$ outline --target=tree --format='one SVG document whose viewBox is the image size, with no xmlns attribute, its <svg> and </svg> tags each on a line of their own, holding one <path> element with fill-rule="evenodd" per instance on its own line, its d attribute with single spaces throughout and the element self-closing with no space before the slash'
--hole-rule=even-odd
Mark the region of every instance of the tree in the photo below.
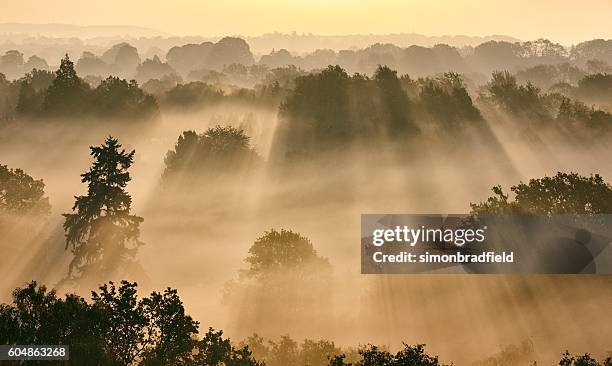
<svg viewBox="0 0 612 366">
<path fill-rule="evenodd" d="M 36 180 L 20 169 L 10 169 L 5 165 L 0 165 L 0 213 L 17 214 L 33 214 L 37 215 L 49 213 L 51 208 L 48 198 L 44 196 L 44 189 L 45 185 L 42 179 Z"/>
<path fill-rule="evenodd" d="M 136 74 L 135 79 L 143 83 L 151 79 L 161 79 L 165 76 L 177 75 L 176 71 L 170 66 L 166 63 L 161 62 L 158 56 L 154 56 L 153 59 L 146 59 L 143 63 L 138 66 Z"/>
<path fill-rule="evenodd" d="M 612 128 L 612 114 L 605 111 L 596 109 L 592 107 L 588 107 L 585 103 L 564 97 L 561 97 L 561 101 L 556 119 L 560 122 L 567 126 L 578 126 L 585 127 L 597 134 L 605 133 Z"/>
<path fill-rule="evenodd" d="M 172 107 L 185 108 L 200 108 L 215 104 L 220 102 L 224 96 L 223 92 L 219 89 L 203 82 L 192 82 L 185 84 L 179 84 L 166 92 L 163 100 L 166 104 Z"/>
<path fill-rule="evenodd" d="M 578 81 L 578 85 L 575 91 L 576 97 L 590 103 L 596 103 L 602 105 L 612 105 L 611 98 L 612 100 L 612 74 L 606 74 L 599 73 L 595 74 L 587 75 Z"/>
<path fill-rule="evenodd" d="M 400 81 L 397 76 L 397 72 L 386 66 L 379 66 L 374 75 L 374 79 L 382 100 L 384 114 L 386 115 L 388 132 L 392 138 L 413 134 L 419 130 L 412 120 L 410 105 L 410 101 L 406 93 L 402 88 Z"/>
<path fill-rule="evenodd" d="M 0 56 L 0 71 L 4 74 L 10 79 L 14 79 L 20 77 L 23 73 L 24 59 L 22 53 L 16 50 L 8 50 L 4 55 Z"/>
<path fill-rule="evenodd" d="M 145 93 L 139 88 L 137 83 L 133 80 L 129 82 L 124 79 L 116 77 L 110 76 L 101 82 L 100 85 L 93 90 L 91 97 L 93 101 L 92 108 L 92 112 L 97 115 L 103 117 L 120 117 L 128 119 L 138 119 L 150 116 L 157 112 L 157 103 L 154 97 Z"/>
<path fill-rule="evenodd" d="M 553 118 L 543 102 L 543 97 L 540 93 L 540 89 L 529 82 L 525 85 L 518 85 L 515 77 L 505 70 L 504 72 L 493 72 L 491 81 L 486 86 L 486 93 L 482 95 L 483 99 L 499 107 L 512 115 L 525 118 L 529 120 L 534 119 L 537 121 L 549 121 Z"/>
<path fill-rule="evenodd" d="M 459 74 L 449 72 L 440 77 L 434 79 L 428 78 L 423 80 L 419 93 L 419 98 L 426 111 L 433 116 L 446 127 L 458 124 L 465 121 L 475 121 L 483 119 L 480 112 L 474 105 L 472 99 L 466 89 L 463 79 Z"/>
<path fill-rule="evenodd" d="M 194 358 L 194 365 L 219 366 L 264 366 L 264 363 L 256 361 L 252 357 L 251 352 L 247 346 L 243 346 L 239 348 L 235 348 L 231 343 L 229 339 L 222 339 L 223 331 L 217 331 L 216 333 L 211 327 L 201 340 L 196 343 L 196 348 Z"/>
<path fill-rule="evenodd" d="M 186 131 L 179 137 L 174 150 L 168 151 L 165 158 L 165 164 L 164 179 L 168 179 L 182 172 L 191 172 L 194 176 L 204 178 L 209 182 L 220 177 L 248 172 L 252 165 L 259 163 L 260 159 L 255 150 L 251 147 L 250 138 L 244 131 L 231 126 L 217 126 L 207 129 L 203 134 L 198 134 L 194 131 Z"/>
<path fill-rule="evenodd" d="M 198 324 L 189 316 L 185 314 L 185 310 L 176 290 L 168 288 L 162 293 L 152 292 L 150 296 L 139 300 L 137 296 L 137 284 L 123 281 L 118 289 L 113 282 L 102 285 L 99 292 L 92 292 L 92 307 L 99 316 L 96 320 L 97 326 L 104 337 L 104 353 L 113 356 L 119 364 L 128 365 L 138 362 L 149 365 L 186 364 L 190 358 L 194 345 L 193 336 L 198 332 Z"/>
<path fill-rule="evenodd" d="M 290 230 L 272 230 L 267 231 L 253 243 L 245 260 L 247 267 L 239 271 L 237 278 L 228 282 L 224 290 L 224 299 L 236 313 L 235 321 L 242 327 L 249 326 L 257 326 L 260 332 L 274 331 L 274 324 L 285 323 L 293 325 L 302 324 L 326 326 L 330 320 L 330 313 L 326 310 L 326 306 L 331 306 L 332 282 L 332 267 L 327 258 L 318 255 L 309 239 Z"/>
<path fill-rule="evenodd" d="M 476 214 L 498 213 L 503 214 L 517 213 L 522 214 L 607 214 L 612 213 L 612 186 L 604 181 L 600 175 L 595 175 L 588 177 L 581 176 L 575 173 L 566 173 L 558 172 L 555 176 L 532 179 L 526 184 L 522 182 L 510 188 L 515 195 L 514 201 L 510 200 L 508 195 L 504 193 L 501 186 L 493 187 L 494 196 L 489 197 L 486 201 L 476 204 L 471 204 L 472 212 Z"/>
<path fill-rule="evenodd" d="M 41 108 L 43 99 L 42 99 L 40 94 L 36 92 L 31 83 L 27 80 L 22 80 L 16 110 L 17 113 L 23 115 L 31 115 L 35 114 L 39 112 Z"/>
<path fill-rule="evenodd" d="M 560 366 L 612 366 L 612 357 L 607 357 L 603 362 L 599 362 L 593 358 L 587 353 L 583 355 L 579 356 L 572 356 L 567 350 L 563 355 L 562 359 L 558 362 Z"/>
<path fill-rule="evenodd" d="M 251 277 L 256 277 L 263 276 L 270 273 L 276 273 L 297 270 L 305 274 L 310 270 L 317 268 L 324 271 L 329 269 L 330 265 L 327 259 L 319 256 L 308 238 L 289 230 L 282 229 L 279 231 L 272 229 L 264 233 L 264 235 L 256 240 L 249 250 L 249 255 L 244 261 L 250 265 L 246 270 L 245 274 Z"/>
<path fill-rule="evenodd" d="M 13 293 L 13 304 L 0 304 L 0 343 L 5 344 L 62 344 L 70 346 L 70 359 L 76 364 L 83 364 L 87 363 L 96 364 L 111 364 L 103 349 L 104 342 L 103 335 L 95 324 L 103 315 L 96 312 L 79 296 L 72 294 L 67 295 L 64 299 L 58 297 L 55 291 L 48 291 L 45 286 L 40 286 L 34 280 L 24 287 L 16 289 Z"/>
<path fill-rule="evenodd" d="M 65 214 L 64 229 L 66 233 L 66 248 L 70 248 L 74 256 L 69 267 L 69 278 L 80 278 L 86 275 L 108 276 L 131 262 L 135 255 L 138 247 L 143 244 L 139 239 L 139 226 L 144 218 L 130 214 L 132 199 L 125 189 L 131 178 L 128 169 L 132 166 L 135 151 L 126 152 L 115 138 L 109 136 L 101 146 L 90 148 L 94 161 L 88 172 L 81 175 L 83 183 L 88 183 L 88 195 L 77 197 L 72 210 L 76 213 Z"/>
<path fill-rule="evenodd" d="M 299 360 L 299 348 L 297 342 L 292 339 L 287 335 L 285 335 L 280 337 L 280 340 L 277 342 L 270 342 L 270 355 L 266 361 L 271 366 L 294 365 L 298 364 Z"/>
<path fill-rule="evenodd" d="M 87 84 L 81 81 L 76 72 L 73 63 L 67 54 L 61 61 L 60 67 L 56 72 L 56 76 L 47 91 L 43 105 L 43 110 L 48 113 L 54 115 L 65 114 L 69 115 L 78 113 L 84 110 L 86 106 L 86 99 L 88 88 Z"/>
<path fill-rule="evenodd" d="M 143 357 L 148 365 L 188 364 L 191 358 L 191 354 L 193 349 L 193 337 L 198 331 L 198 323 L 194 321 L 191 317 L 185 314 L 185 310 L 176 289 L 168 288 L 163 293 L 153 292 L 149 297 L 142 300 L 143 309 L 144 313 L 148 315 L 148 329 L 146 333 L 149 338 L 147 343 L 156 345 L 154 347 L 150 347 L 143 353 Z"/>
<path fill-rule="evenodd" d="M 439 361 L 437 356 L 431 356 L 425 352 L 425 345 L 419 344 L 413 346 L 404 343 L 404 348 L 394 355 L 373 345 L 368 345 L 360 350 L 361 360 L 355 363 L 345 363 L 345 355 L 338 355 L 330 359 L 329 366 L 418 366 L 443 366 Z"/>
<path fill-rule="evenodd" d="M 111 282 L 100 286 L 98 291 L 94 291 L 89 302 L 77 295 L 69 294 L 62 298 L 58 297 L 55 291 L 49 290 L 33 281 L 23 288 L 15 289 L 12 304 L 0 304 L 0 343 L 5 344 L 61 344 L 70 346 L 70 362 L 75 364 L 114 365 L 195 365 L 260 366 L 251 358 L 249 348 L 233 349 L 229 340 L 221 337 L 222 332 L 209 331 L 202 341 L 197 340 L 199 324 L 186 314 L 183 304 L 175 289 L 168 288 L 163 293 L 153 292 L 147 297 L 138 298 L 137 284 L 124 281 L 118 286 Z M 203 343 L 210 347 L 229 346 L 229 351 L 221 354 L 216 363 L 207 363 L 196 355 L 204 352 Z"/>
<path fill-rule="evenodd" d="M 341 354 L 341 350 L 332 341 L 322 340 L 316 341 L 305 339 L 303 343 L 301 344 L 299 356 L 300 364 L 312 366 L 324 366 L 328 364 L 330 358 L 334 357 L 336 355 Z"/>
<path fill-rule="evenodd" d="M 287 139 L 286 144 L 290 150 L 308 153 L 316 153 L 322 150 L 342 147 L 352 139 L 351 119 L 349 98 L 350 78 L 346 72 L 339 66 L 330 66 L 318 74 L 311 74 L 299 77 L 295 81 L 295 89 L 287 97 L 280 107 L 280 114 L 287 120 Z"/>
</svg>

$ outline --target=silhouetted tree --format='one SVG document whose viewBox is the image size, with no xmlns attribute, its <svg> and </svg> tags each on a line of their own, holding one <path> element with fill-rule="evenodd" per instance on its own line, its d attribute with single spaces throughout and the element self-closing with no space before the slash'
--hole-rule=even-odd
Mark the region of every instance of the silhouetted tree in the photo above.
<svg viewBox="0 0 612 366">
<path fill-rule="evenodd" d="M 443 364 L 439 363 L 438 357 L 428 355 L 425 351 L 424 345 L 420 344 L 412 346 L 404 343 L 404 348 L 395 354 L 382 350 L 378 347 L 373 345 L 369 345 L 359 351 L 362 359 L 355 363 L 345 363 L 345 355 L 339 355 L 332 358 L 329 363 L 329 366 L 442 366 Z"/>
<path fill-rule="evenodd" d="M 280 231 L 272 229 L 255 241 L 249 250 L 249 256 L 244 260 L 249 266 L 244 273 L 250 277 L 266 276 L 267 274 L 298 270 L 304 274 L 315 268 L 325 271 L 330 269 L 330 265 L 327 259 L 319 256 L 318 255 L 309 239 L 301 235 L 290 230 L 281 229 Z"/>
<path fill-rule="evenodd" d="M 410 107 L 410 101 L 406 93 L 403 89 L 395 71 L 386 66 L 379 66 L 374 75 L 374 80 L 381 96 L 383 112 L 387 117 L 388 133 L 393 137 L 400 137 L 408 135 L 412 135 L 418 132 L 418 127 L 413 123 Z"/>
<path fill-rule="evenodd" d="M 499 213 L 503 214 L 512 213 L 541 214 L 566 214 L 570 213 L 581 214 L 591 214 L 612 213 L 612 186 L 604 181 L 600 175 L 594 175 L 586 178 L 575 173 L 563 173 L 559 172 L 556 176 L 537 179 L 531 179 L 528 184 L 522 183 L 511 187 L 511 191 L 515 194 L 514 200 L 510 200 L 509 196 L 503 192 L 501 186 L 496 186 L 492 189 L 495 195 L 478 204 L 471 204 L 472 212 L 478 214 Z"/>
<path fill-rule="evenodd" d="M 135 151 L 126 152 L 115 138 L 109 136 L 101 146 L 90 147 L 94 161 L 88 172 L 81 175 L 83 183 L 87 183 L 88 187 L 87 195 L 77 197 L 73 208 L 74 213 L 65 215 L 64 229 L 66 233 L 66 248 L 70 248 L 74 256 L 69 267 L 69 278 L 80 278 L 86 275 L 107 276 L 133 260 L 138 247 L 142 244 L 139 239 L 139 226 L 143 218 L 130 214 L 132 200 L 125 188 L 131 178 L 128 170 L 132 165 Z"/>
<path fill-rule="evenodd" d="M 61 61 L 60 67 L 56 72 L 55 78 L 47 90 L 43 105 L 43 111 L 48 114 L 53 115 L 73 115 L 83 111 L 86 107 L 86 100 L 88 89 L 87 84 L 80 80 L 74 69 L 74 65 L 67 55 Z"/>
<path fill-rule="evenodd" d="M 0 342 L 7 345 L 20 344 L 60 344 L 70 346 L 70 364 L 121 365 L 152 365 L 261 366 L 251 356 L 248 347 L 234 348 L 229 340 L 221 337 L 222 333 L 210 329 L 200 342 L 197 338 L 199 324 L 187 315 L 176 290 L 169 288 L 162 293 L 153 292 L 147 297 L 138 299 L 136 283 L 122 281 L 118 287 L 112 282 L 100 286 L 99 291 L 94 291 L 89 302 L 77 295 L 69 294 L 60 299 L 54 291 L 50 291 L 34 282 L 14 291 L 12 304 L 0 304 Z"/>
<path fill-rule="evenodd" d="M 7 50 L 4 55 L 0 56 L 0 71 L 10 79 L 14 79 L 20 77 L 23 73 L 23 69 L 24 61 L 23 54 L 17 50 Z"/>
<path fill-rule="evenodd" d="M 574 93 L 576 97 L 587 102 L 602 105 L 612 106 L 612 74 L 606 74 L 599 73 L 595 74 L 587 75 L 580 79 Z"/>
<path fill-rule="evenodd" d="M 110 117 L 132 119 L 139 119 L 149 117 L 155 114 L 158 110 L 157 103 L 154 97 L 145 93 L 139 88 L 137 83 L 133 80 L 129 82 L 124 79 L 111 76 L 101 82 L 101 84 L 93 90 L 91 97 L 92 101 L 92 112 L 101 117 Z"/>
<path fill-rule="evenodd" d="M 45 185 L 42 179 L 36 180 L 20 169 L 10 169 L 5 165 L 0 165 L 0 214 L 4 213 L 13 214 L 48 214 L 51 208 L 48 198 L 44 196 L 44 189 Z"/>
<path fill-rule="evenodd" d="M 351 140 L 351 122 L 349 106 L 349 77 L 340 66 L 330 66 L 320 73 L 307 75 L 296 79 L 295 89 L 282 104 L 280 108 L 281 114 L 286 116 L 288 124 L 287 145 L 293 150 L 300 150 L 310 153 L 315 153 L 322 149 L 336 148 L 344 145 Z"/>
<path fill-rule="evenodd" d="M 472 99 L 467 91 L 462 78 L 459 74 L 449 72 L 440 77 L 434 79 L 428 78 L 422 81 L 422 85 L 419 94 L 419 99 L 426 111 L 433 116 L 446 127 L 466 121 L 475 121 L 483 119 L 480 112 L 474 105 Z"/>
<path fill-rule="evenodd" d="M 527 365 L 531 364 L 535 366 L 533 362 L 536 356 L 533 342 L 529 339 L 525 339 L 519 344 L 510 344 L 502 347 L 500 351 L 495 355 L 477 361 L 472 364 L 474 366 L 494 366 L 523 365 Z"/>
<path fill-rule="evenodd" d="M 232 345 L 229 339 L 222 339 L 223 332 L 219 331 L 215 332 L 211 327 L 201 340 L 196 342 L 196 346 L 193 365 L 230 366 L 264 366 L 265 364 L 254 359 L 247 345 L 237 348 Z"/>
<path fill-rule="evenodd" d="M 579 356 L 575 356 L 571 355 L 567 350 L 563 355 L 562 359 L 559 362 L 559 366 L 612 366 L 612 358 L 608 357 L 601 363 L 597 361 L 597 360 L 593 358 L 587 353 L 583 355 Z"/>
<path fill-rule="evenodd" d="M 164 172 L 164 179 L 168 179 L 182 172 L 189 172 L 193 176 L 205 178 L 210 181 L 217 177 L 247 173 L 251 167 L 259 162 L 260 158 L 250 144 L 250 139 L 243 131 L 230 126 L 225 127 L 215 126 L 198 135 L 195 131 L 186 131 L 179 137 L 174 150 L 168 151 L 165 160 L 166 168 Z"/>
<path fill-rule="evenodd" d="M 44 70 L 32 69 L 32 72 L 28 73 L 18 81 L 20 88 L 16 109 L 17 114 L 32 116 L 38 114 L 42 108 L 47 90 L 52 83 L 55 77 L 54 73 Z"/>
<path fill-rule="evenodd" d="M 504 72 L 494 72 L 491 80 L 486 87 L 486 94 L 482 95 L 486 100 L 501 108 L 512 115 L 525 118 L 528 120 L 534 120 L 539 122 L 552 120 L 552 116 L 546 108 L 539 88 L 530 83 L 523 85 L 518 84 L 515 77 L 505 70 Z"/>
<path fill-rule="evenodd" d="M 193 108 L 201 108 L 212 105 L 221 101 L 224 95 L 220 89 L 207 84 L 203 82 L 191 82 L 186 84 L 179 84 L 166 92 L 163 98 L 163 103 L 170 107 L 177 107 L 183 109 L 186 107 Z"/>
<path fill-rule="evenodd" d="M 604 133 L 608 131 L 612 128 L 612 114 L 605 111 L 586 106 L 587 105 L 582 102 L 563 97 L 560 104 L 556 119 L 566 125 L 577 127 L 585 127 L 590 129 L 597 133 Z"/>
<path fill-rule="evenodd" d="M 135 79 L 141 82 L 145 82 L 151 79 L 160 79 L 166 76 L 172 75 L 176 75 L 177 73 L 171 66 L 166 63 L 161 62 L 158 56 L 154 56 L 153 59 L 148 59 L 138 66 L 136 73 Z"/>
</svg>

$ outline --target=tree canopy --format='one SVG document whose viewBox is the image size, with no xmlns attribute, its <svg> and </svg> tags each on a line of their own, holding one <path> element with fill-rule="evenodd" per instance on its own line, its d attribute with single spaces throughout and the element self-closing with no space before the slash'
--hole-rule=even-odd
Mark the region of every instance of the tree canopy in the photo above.
<svg viewBox="0 0 612 366">
<path fill-rule="evenodd" d="M 42 179 L 36 180 L 20 169 L 10 169 L 5 165 L 0 165 L 0 213 L 17 214 L 49 214 L 51 208 L 49 200 L 45 195 L 44 189 L 45 185 Z"/>
<path fill-rule="evenodd" d="M 74 64 L 67 54 L 61 61 L 60 67 L 56 72 L 56 76 L 47 90 L 43 104 L 43 110 L 50 115 L 72 115 L 77 114 L 82 111 L 86 104 L 86 96 L 90 87 L 79 78 L 74 68 Z"/>
<path fill-rule="evenodd" d="M 250 137 L 246 135 L 244 131 L 231 126 L 217 126 L 207 129 L 203 134 L 198 134 L 194 131 L 186 131 L 179 137 L 174 149 L 166 153 L 165 162 L 166 168 L 164 172 L 164 179 L 169 179 L 177 176 L 181 173 L 188 173 L 192 176 L 213 180 L 220 177 L 248 172 L 251 166 L 258 164 L 261 159 L 250 143 Z"/>
<path fill-rule="evenodd" d="M 501 186 L 493 186 L 494 195 L 490 197 L 484 202 L 471 205 L 473 213 L 480 214 L 496 213 L 507 214 L 514 213 L 537 214 L 605 214 L 612 213 L 612 186 L 603 180 L 601 176 L 596 174 L 589 177 L 580 176 L 576 173 L 566 173 L 558 172 L 555 176 L 535 179 L 530 179 L 528 183 L 520 183 L 509 188 L 516 195 L 512 201 L 508 194 L 504 193 Z"/>
<path fill-rule="evenodd" d="M 122 281 L 119 287 L 112 282 L 100 286 L 98 291 L 93 291 L 90 302 L 75 294 L 68 294 L 62 299 L 55 292 L 33 282 L 13 292 L 12 304 L 0 304 L 0 343 L 9 345 L 16 344 L 60 344 L 70 346 L 70 362 L 74 364 L 119 365 L 155 365 L 258 366 L 263 365 L 253 359 L 248 347 L 233 347 L 229 339 L 222 338 L 222 331 L 215 332 L 211 327 L 201 340 L 197 339 L 199 323 L 187 314 L 176 289 L 168 288 L 161 292 L 153 292 L 147 297 L 138 298 L 137 283 Z"/>
<path fill-rule="evenodd" d="M 308 238 L 289 230 L 282 229 L 279 231 L 272 229 L 265 233 L 255 241 L 249 250 L 249 256 L 246 257 L 245 261 L 249 266 L 245 272 L 248 276 L 258 277 L 271 273 L 275 273 L 298 270 L 306 272 L 317 268 L 324 271 L 330 269 L 329 261 L 325 258 L 319 256 Z"/>
<path fill-rule="evenodd" d="M 361 359 L 355 363 L 345 362 L 345 355 L 340 355 L 336 356 L 330 360 L 329 366 L 406 366 L 444 366 L 439 361 L 437 356 L 431 356 L 425 352 L 425 345 L 421 344 L 414 345 L 408 345 L 404 343 L 404 348 L 395 354 L 393 354 L 388 351 L 380 349 L 378 346 L 370 345 L 359 351 Z"/>
<path fill-rule="evenodd" d="M 104 276 L 111 274 L 131 262 L 135 255 L 138 247 L 143 244 L 139 239 L 139 227 L 144 218 L 130 214 L 132 200 L 125 188 L 131 179 L 128 170 L 133 162 L 135 151 L 126 152 L 115 138 L 109 136 L 102 145 L 89 147 L 94 161 L 89 170 L 81 175 L 82 181 L 88 185 L 88 195 L 77 196 L 73 208 L 74 213 L 65 214 L 64 229 L 66 233 L 66 248 L 70 248 L 74 255 L 69 268 L 69 277 L 78 278 L 88 275 Z"/>
</svg>

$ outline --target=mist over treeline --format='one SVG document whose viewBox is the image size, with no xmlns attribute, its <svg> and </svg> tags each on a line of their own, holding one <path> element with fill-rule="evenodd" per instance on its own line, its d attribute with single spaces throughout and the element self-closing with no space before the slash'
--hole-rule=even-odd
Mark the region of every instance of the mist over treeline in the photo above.
<svg viewBox="0 0 612 366">
<path fill-rule="evenodd" d="M 286 53 L 279 51 L 257 60 L 244 40 L 232 36 L 216 42 L 181 46 L 143 61 L 137 48 L 124 42 L 96 54 L 62 55 L 57 67 L 46 67 L 40 59 L 24 60 L 17 50 L 0 59 L 7 76 L 0 75 L 0 240 L 5 255 L 0 259 L 2 314 L 9 339 L 62 340 L 66 332 L 40 332 L 41 324 L 69 325 L 61 315 L 71 308 L 79 315 L 74 337 L 87 336 L 89 350 L 100 359 L 146 360 L 163 364 L 171 355 L 196 364 L 190 351 L 197 348 L 202 356 L 220 355 L 226 364 L 253 365 L 262 358 L 267 364 L 370 365 L 372 358 L 386 365 L 401 365 L 407 359 L 427 365 L 439 364 L 420 344 L 446 360 L 483 365 L 517 365 L 536 360 L 557 360 L 565 348 L 606 358 L 612 328 L 600 319 L 610 304 L 610 276 L 534 276 L 446 276 L 359 276 L 359 214 L 366 212 L 446 212 L 552 214 L 566 213 L 609 214 L 612 209 L 612 171 L 609 165 L 612 93 L 610 41 L 590 41 L 569 50 L 546 41 L 527 43 L 489 42 L 466 52 L 446 46 L 403 48 L 385 44 L 346 53 L 323 51 L 272 64 Z M 102 320 L 126 315 L 110 306 L 119 303 L 136 319 L 133 343 L 105 342 L 115 328 Z M 148 336 L 169 325 L 158 314 L 181 315 L 180 348 L 173 348 L 161 335 L 136 352 Z M 44 304 L 34 325 L 19 322 L 37 302 Z M 590 356 L 566 356 L 563 365 L 596 365 Z M 211 330 L 199 337 L 195 320 L 226 332 L 236 343 Z M 177 287 L 183 300 L 171 289 L 136 300 L 136 284 L 146 291 Z M 111 280 L 120 285 L 103 287 L 89 300 L 88 292 Z M 30 280 L 58 290 L 58 297 Z"/>
<path fill-rule="evenodd" d="M 86 50 L 100 54 L 114 44 L 125 42 L 134 45 L 146 56 L 161 52 L 165 53 L 172 47 L 187 44 L 200 44 L 204 42 L 216 42 L 224 37 L 188 36 L 172 36 L 154 29 L 130 26 L 125 27 L 101 26 L 79 26 L 59 24 L 6 24 L 0 24 L 0 53 L 18 46 L 26 54 L 37 54 L 46 59 L 57 59 L 67 52 L 72 55 L 79 55 Z M 391 43 L 403 47 L 414 45 L 429 47 L 442 43 L 457 47 L 474 46 L 491 40 L 517 42 L 516 38 L 498 35 L 486 36 L 429 36 L 413 33 L 353 35 L 320 35 L 308 33 L 285 33 L 274 32 L 255 36 L 237 36 L 247 41 L 256 55 L 268 54 L 270 50 L 284 48 L 299 54 L 309 53 L 317 49 L 331 49 L 335 50 L 364 48 L 375 43 Z"/>
<path fill-rule="evenodd" d="M 146 119 L 157 113 L 160 106 L 164 109 L 194 110 L 222 103 L 245 103 L 252 106 L 275 109 L 283 103 L 283 109 L 293 103 L 290 93 L 305 86 L 308 79 L 319 74 L 320 91 L 328 94 L 334 90 L 351 95 L 362 92 L 363 103 L 354 104 L 357 108 L 379 101 L 368 94 L 369 79 L 376 81 L 384 99 L 395 94 L 408 103 L 394 102 L 397 107 L 387 108 L 391 114 L 414 114 L 425 108 L 439 119 L 478 119 L 482 113 L 470 105 L 475 98 L 481 109 L 494 103 L 510 113 L 538 119 L 556 119 L 581 120 L 592 127 L 605 125 L 612 106 L 612 70 L 606 61 L 591 57 L 612 55 L 612 46 L 596 41 L 579 45 L 571 52 L 584 55 L 582 67 L 575 65 L 581 63 L 563 61 L 563 49 L 545 40 L 516 44 L 492 42 L 475 48 L 474 58 L 482 47 L 489 51 L 483 51 L 495 63 L 484 68 L 494 70 L 478 83 L 473 80 L 465 59 L 457 53 L 455 57 L 439 56 L 446 63 L 440 64 L 424 59 L 417 62 L 420 66 L 438 68 L 424 72 L 404 67 L 393 56 L 394 51 L 411 54 L 418 59 L 425 55 L 437 57 L 435 52 L 458 52 L 448 46 L 438 45 L 424 53 L 389 45 L 377 45 L 358 52 L 366 52 L 378 48 L 388 50 L 387 56 L 369 61 L 368 72 L 351 72 L 351 67 L 334 57 L 323 57 L 321 65 L 306 71 L 288 60 L 271 67 L 265 63 L 266 56 L 256 64 L 247 43 L 238 38 L 225 37 L 216 44 L 187 45 L 169 50 L 167 62 L 163 62 L 156 56 L 141 63 L 137 50 L 126 43 L 115 45 L 100 57 L 86 51 L 76 63 L 65 54 L 56 72 L 49 71 L 47 63 L 33 56 L 26 62 L 18 51 L 9 51 L 0 58 L 0 69 L 14 75 L 32 68 L 21 77 L 13 80 L 0 72 L 1 120 L 10 120 L 20 116 L 59 117 L 84 113 L 89 116 L 135 119 Z M 520 69 L 512 74 L 512 57 L 499 55 L 509 51 L 518 59 L 537 65 Z M 408 112 L 410 99 L 419 99 L 421 108 Z M 363 81 L 353 92 L 339 89 Z M 333 75 L 332 70 L 339 74 L 337 80 L 329 79 L 329 86 L 325 80 Z M 325 104 L 319 101 L 313 110 Z M 453 60 L 464 66 L 452 65 Z M 337 118 L 331 113 L 326 118 Z"/>
<path fill-rule="evenodd" d="M 599 39 L 585 41 L 569 47 L 544 39 L 525 41 L 498 38 L 460 46 L 444 40 L 424 45 L 418 42 L 406 43 L 392 37 L 388 40 L 372 39 L 367 43 L 342 48 L 326 47 L 324 42 L 303 53 L 290 50 L 300 35 L 279 36 L 288 38 L 262 51 L 253 51 L 253 40 L 249 38 L 227 37 L 212 39 L 186 39 L 163 45 L 164 39 L 152 38 L 149 45 L 142 39 L 130 39 L 103 46 L 87 46 L 86 42 L 75 49 L 73 45 L 61 43 L 53 45 L 51 39 L 42 39 L 38 46 L 11 40 L 0 47 L 0 52 L 4 55 L 0 64 L 0 71 L 10 79 L 19 78 L 34 68 L 41 69 L 58 66 L 58 60 L 67 53 L 77 65 L 77 71 L 84 77 L 104 77 L 111 75 L 146 82 L 154 71 L 155 78 L 175 74 L 187 81 L 200 80 L 206 73 L 223 71 L 224 67 L 234 64 L 249 66 L 255 64 L 271 68 L 293 65 L 307 71 L 323 68 L 330 64 L 338 64 L 351 73 L 355 72 L 372 74 L 378 64 L 382 64 L 415 76 L 428 76 L 447 71 L 459 72 L 471 76 L 475 83 L 482 83 L 493 70 L 508 70 L 513 72 L 543 64 L 568 64 L 593 72 L 600 71 L 612 63 L 612 41 Z"/>
</svg>

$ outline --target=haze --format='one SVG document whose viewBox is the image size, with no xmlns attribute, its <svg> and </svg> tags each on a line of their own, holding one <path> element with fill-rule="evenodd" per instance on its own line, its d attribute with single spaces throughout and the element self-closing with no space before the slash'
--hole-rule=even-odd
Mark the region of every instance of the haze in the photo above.
<svg viewBox="0 0 612 366">
<path fill-rule="evenodd" d="M 415 32 L 433 35 L 450 34 L 484 35 L 503 34 L 525 39 L 547 38 L 566 44 L 572 44 L 584 39 L 612 37 L 612 30 L 608 26 L 609 17 L 612 12 L 612 2 L 605 0 L 590 0 L 583 2 L 567 0 L 547 0 L 537 1 L 519 0 L 511 2 L 496 0 L 489 1 L 469 0 L 413 0 L 409 1 L 393 0 L 335 0 L 331 1 L 315 0 L 264 0 L 255 2 L 244 0 L 212 1 L 180 0 L 169 2 L 157 0 L 152 1 L 138 0 L 128 2 L 116 0 L 101 2 L 84 2 L 76 0 L 63 0 L 54 2 L 53 7 L 42 1 L 17 2 L 1 0 L 0 22 L 47 23 L 62 23 L 84 25 L 124 24 L 155 28 L 177 35 L 213 35 L 230 34 L 255 35 L 273 31 L 286 32 L 294 31 L 328 35 Z"/>
<path fill-rule="evenodd" d="M 396 350 L 405 344 L 427 344 L 427 351 L 454 365 L 513 366 L 558 364 L 563 351 L 612 358 L 611 277 L 584 272 L 574 276 L 468 275 L 458 268 L 456 275 L 373 276 L 360 274 L 360 214 L 365 213 L 437 213 L 612 214 L 612 38 L 610 23 L 612 1 L 518 1 L 384 0 L 141 1 L 10 1 L 0 1 L 0 344 L 71 344 L 90 344 L 71 333 L 78 342 L 25 342 L 12 310 L 13 290 L 35 280 L 60 294 L 73 293 L 86 297 L 103 282 L 137 281 L 140 295 L 170 287 L 177 290 L 188 314 L 200 323 L 199 341 L 210 325 L 238 344 L 244 342 L 269 366 L 325 366 L 338 350 L 318 349 L 319 362 L 287 362 L 271 354 L 255 352 L 254 333 L 269 341 L 288 335 L 296 340 L 329 340 L 346 351 L 370 343 Z M 10 341 L 2 342 L 6 324 L 20 331 Z M 185 341 L 192 339 L 192 331 L 178 331 Z M 83 329 L 99 329 L 96 320 Z M 119 353 L 101 350 L 108 358 Z M 195 356 L 187 346 L 185 357 Z"/>
</svg>

